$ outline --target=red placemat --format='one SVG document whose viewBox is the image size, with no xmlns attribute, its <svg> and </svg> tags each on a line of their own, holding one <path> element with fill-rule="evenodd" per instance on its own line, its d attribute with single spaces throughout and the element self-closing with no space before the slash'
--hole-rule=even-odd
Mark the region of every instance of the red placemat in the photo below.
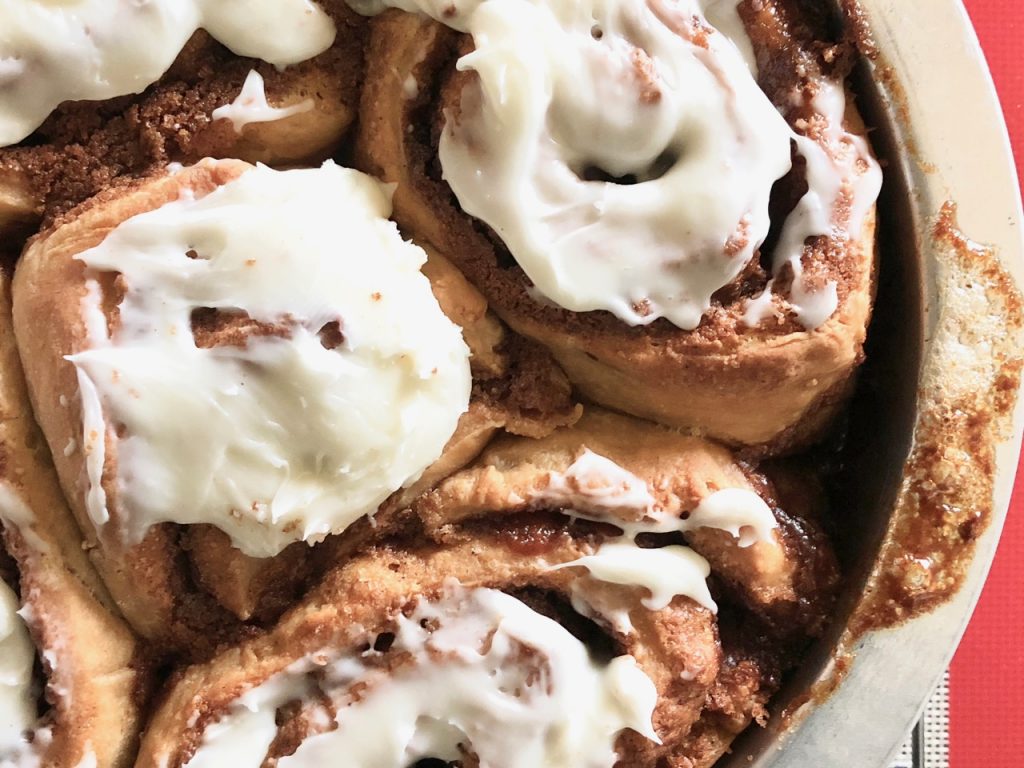
<svg viewBox="0 0 1024 768">
<path fill-rule="evenodd" d="M 1017 768 L 1024 765 L 1024 598 L 1022 592 L 1024 569 L 1024 476 L 1019 472 L 1012 505 L 995 564 L 974 617 L 950 671 L 950 768 Z M 1018 173 L 1024 169 L 1024 57 L 1021 53 L 1021 38 L 1024 33 L 1024 0 L 966 0 L 965 4 L 976 27 L 1000 93 L 1017 156 Z"/>
</svg>

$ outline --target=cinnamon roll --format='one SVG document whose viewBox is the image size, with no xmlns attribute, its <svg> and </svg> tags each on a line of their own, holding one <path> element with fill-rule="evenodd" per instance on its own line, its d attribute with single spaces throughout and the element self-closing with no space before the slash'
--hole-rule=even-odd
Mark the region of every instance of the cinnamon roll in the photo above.
<svg viewBox="0 0 1024 768">
<path fill-rule="evenodd" d="M 363 22 L 340 0 L 238 3 L 168 0 L 153 2 L 80 2 L 71 7 L 20 0 L 0 9 L 0 149 L 0 196 L 0 232 L 12 238 L 20 234 L 19 223 L 54 217 L 125 177 L 134 179 L 172 162 L 189 164 L 209 155 L 282 165 L 323 160 L 336 151 L 357 111 L 362 66 Z"/>
<path fill-rule="evenodd" d="M 452 259 L 513 329 L 548 346 L 583 395 L 597 403 L 764 453 L 792 450 L 820 438 L 844 403 L 860 359 L 872 302 L 874 262 L 874 205 L 882 178 L 844 79 L 852 57 L 843 43 L 829 38 L 819 16 L 788 0 L 728 2 L 633 0 L 563 4 L 536 0 L 480 0 L 456 4 L 417 0 L 368 0 L 358 8 L 372 14 L 357 143 L 358 166 L 396 185 L 395 214 L 399 224 Z"/>
<path fill-rule="evenodd" d="M 0 277 L 0 438 L 0 454 L 3 458 L 0 476 L 0 767 L 29 768 L 36 766 L 92 766 L 110 768 L 132 765 L 141 725 L 141 705 L 148 691 L 149 672 L 133 635 L 123 623 L 83 550 L 81 535 L 64 501 L 43 440 L 32 419 L 13 336 L 8 280 Z"/>
<path fill-rule="evenodd" d="M 780 675 L 828 612 L 835 582 L 835 564 L 824 537 L 813 523 L 784 513 L 762 474 L 739 466 L 720 447 L 610 414 L 590 410 L 576 426 L 538 441 L 501 439 L 475 463 L 411 505 L 403 534 L 366 547 L 335 570 L 270 632 L 183 673 L 163 700 L 143 739 L 139 766 L 213 766 L 230 757 L 241 766 L 323 764 L 328 755 L 345 754 L 354 765 L 401 765 L 432 759 L 457 766 L 711 766 L 750 721 L 763 720 Z"/>
<path fill-rule="evenodd" d="M 277 617 L 331 557 L 317 544 L 382 506 L 400 505 L 474 457 L 498 428 L 536 437 L 577 418 L 568 383 L 540 350 L 509 339 L 462 276 L 437 259 L 421 274 L 425 251 L 403 240 L 390 220 L 387 189 L 367 176 L 329 163 L 318 169 L 278 171 L 234 161 L 210 161 L 96 199 L 33 242 L 19 262 L 14 283 L 15 326 L 37 417 L 49 444 L 67 497 L 82 527 L 98 569 L 132 627 L 169 649 L 196 656 Z"/>
</svg>

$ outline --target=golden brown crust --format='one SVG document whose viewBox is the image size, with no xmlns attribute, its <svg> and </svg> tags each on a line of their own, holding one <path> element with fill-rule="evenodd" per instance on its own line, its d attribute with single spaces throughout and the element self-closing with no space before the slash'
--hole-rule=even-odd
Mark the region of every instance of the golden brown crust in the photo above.
<svg viewBox="0 0 1024 768">
<path fill-rule="evenodd" d="M 141 725 L 141 705 L 150 687 L 149 672 L 138 643 L 114 609 L 113 603 L 83 550 L 81 534 L 64 501 L 44 440 L 33 421 L 13 335 L 8 279 L 0 275 L 0 476 L 5 490 L 12 493 L 33 513 L 31 523 L 0 525 L 0 537 L 17 565 L 17 583 L 33 638 L 39 650 L 46 652 L 43 668 L 48 679 L 47 711 L 43 721 L 52 731 L 52 738 L 41 759 L 46 766 L 73 766 L 86 763 L 91 753 L 98 768 L 118 768 L 132 764 Z"/>
<path fill-rule="evenodd" d="M 467 44 L 444 26 L 415 15 L 390 10 L 371 20 L 367 49 L 367 79 L 364 86 L 356 150 L 357 165 L 396 184 L 395 215 L 401 225 L 448 256 L 483 293 L 494 309 L 514 330 L 547 346 L 584 396 L 609 407 L 767 453 L 790 451 L 821 438 L 852 389 L 852 376 L 861 359 L 872 297 L 874 264 L 874 217 L 869 215 L 861 238 L 848 244 L 837 239 L 819 238 L 803 257 L 805 273 L 813 284 L 837 280 L 840 308 L 823 326 L 809 333 L 789 314 L 748 329 L 743 322 L 743 302 L 764 290 L 768 276 L 755 260 L 737 282 L 716 294 L 716 302 L 698 329 L 686 333 L 662 319 L 646 327 L 631 327 L 602 312 L 575 313 L 539 303 L 528 293 L 529 282 L 493 232 L 462 213 L 449 188 L 441 179 L 436 154 L 437 137 L 447 115 L 457 114 L 468 75 L 453 72 L 454 60 Z M 792 25 L 772 13 L 777 3 L 765 3 L 751 24 L 768 25 L 754 40 L 760 58 L 769 58 L 774 49 L 800 58 L 801 70 L 787 68 L 767 77 L 766 91 L 781 104 L 792 90 L 812 98 L 822 71 L 818 58 L 796 43 Z M 796 109 L 787 117 L 804 131 L 815 131 L 814 122 Z M 409 75 L 419 83 L 419 96 L 410 99 L 402 86 Z M 794 195 L 803 181 L 793 173 L 780 188 Z M 792 276 L 780 275 L 775 289 L 784 289 Z M 850 125 L 860 124 L 851 110 Z"/>
<path fill-rule="evenodd" d="M 116 481 L 118 436 L 112 428 L 106 433 L 103 484 L 112 520 L 97 532 L 84 505 L 88 486 L 83 451 L 63 451 L 81 438 L 82 413 L 74 367 L 64 357 L 89 347 L 81 305 L 86 292 L 85 266 L 73 256 L 96 245 L 121 221 L 178 199 L 185 188 L 200 198 L 252 167 L 240 161 L 206 161 L 172 175 L 150 179 L 132 189 L 118 189 L 82 204 L 64 224 L 36 238 L 19 263 L 15 279 L 15 322 L 35 410 L 54 456 L 65 492 L 90 544 L 93 560 L 132 626 L 143 635 L 189 655 L 208 653 L 219 643 L 238 638 L 245 631 L 240 622 L 271 620 L 300 593 L 316 567 L 286 569 L 280 562 L 255 560 L 224 544 L 223 537 L 205 526 L 184 534 L 173 524 L 153 526 L 139 545 L 125 545 L 117 531 L 130 510 L 121 509 Z M 504 429 L 518 434 L 541 435 L 578 417 L 568 383 L 543 351 L 511 338 L 486 310 L 486 303 L 465 280 L 438 259 L 429 269 L 440 305 L 465 329 L 473 350 L 474 398 L 443 455 L 409 491 L 397 494 L 396 499 L 409 498 L 473 458 L 497 430 Z M 210 343 L 229 343 L 255 329 L 211 323 L 205 332 Z M 115 275 L 102 279 L 107 324 L 116 325 L 119 288 Z M 178 556 L 182 549 L 193 554 L 190 565 Z"/>
</svg>

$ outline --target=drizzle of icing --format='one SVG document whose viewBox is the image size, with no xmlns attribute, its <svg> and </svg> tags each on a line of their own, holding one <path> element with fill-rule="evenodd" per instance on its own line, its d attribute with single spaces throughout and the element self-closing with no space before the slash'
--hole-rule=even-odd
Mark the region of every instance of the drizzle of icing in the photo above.
<svg viewBox="0 0 1024 768">
<path fill-rule="evenodd" d="M 662 534 L 712 528 L 729 532 L 741 549 L 772 539 L 777 523 L 769 506 L 753 491 L 740 488 L 722 489 L 708 495 L 684 519 L 658 508 L 657 501 L 643 480 L 606 457 L 585 449 L 580 457 L 563 473 L 550 473 L 547 487 L 531 496 L 530 503 L 558 505 L 568 516 L 614 525 L 623 531 L 623 537 L 601 545 L 595 553 L 552 568 L 584 567 L 595 581 L 642 587 L 651 593 L 642 603 L 651 610 L 659 610 L 667 606 L 675 595 L 686 596 L 713 612 L 718 611 L 705 582 L 711 570 L 706 560 L 688 547 L 674 546 L 652 549 L 639 547 L 635 539 L 641 534 Z M 590 612 L 601 614 L 619 631 L 630 626 L 628 616 L 618 609 L 606 610 L 600 605 L 601 597 L 583 581 L 573 584 L 573 600 L 581 613 Z"/>
<path fill-rule="evenodd" d="M 114 423 L 125 426 L 118 444 L 117 476 L 121 532 L 128 542 L 138 542 L 153 523 L 212 523 L 226 532 L 240 550 L 254 556 L 271 556 L 296 540 L 315 541 L 370 513 L 392 492 L 412 482 L 439 456 L 468 405 L 471 385 L 467 348 L 457 327 L 444 315 L 419 268 L 427 258 L 421 249 L 403 240 L 387 217 L 391 206 L 385 189 L 368 176 L 327 163 L 320 169 L 278 172 L 259 166 L 197 201 L 190 195 L 119 224 L 100 245 L 77 256 L 87 267 L 91 286 L 82 304 L 90 347 L 67 358 L 76 366 L 83 408 L 89 513 L 97 527 L 110 520 L 102 484 L 105 440 Z M 198 343 L 192 328 L 193 312 L 207 308 L 274 329 L 208 348 Z M 96 281 L 99 272 L 119 272 L 127 286 L 113 337 L 105 325 Z M 323 330 L 331 326 L 338 338 L 324 340 Z"/>
<path fill-rule="evenodd" d="M 751 490 L 738 488 L 726 488 L 717 491 L 703 498 L 684 523 L 682 531 L 710 528 L 726 531 L 735 538 L 740 548 L 747 548 L 761 541 L 770 540 L 777 525 L 774 515 L 763 499 Z"/>
<path fill-rule="evenodd" d="M 558 506 L 569 516 L 614 525 L 633 538 L 642 533 L 660 534 L 692 531 L 703 527 L 717 528 L 731 533 L 741 547 L 748 547 L 759 541 L 770 539 L 777 526 L 773 513 L 764 500 L 752 490 L 741 488 L 727 488 L 716 491 L 703 498 L 687 517 L 669 514 L 660 508 L 648 484 L 642 479 L 610 459 L 585 447 L 578 458 L 563 472 L 549 472 L 548 485 L 530 495 L 530 503 Z"/>
<path fill-rule="evenodd" d="M 652 611 L 662 610 L 670 604 L 675 596 L 685 595 L 714 613 L 718 609 L 708 590 L 706 580 L 710 574 L 710 567 L 706 560 L 691 549 L 676 545 L 644 550 L 630 541 L 625 543 L 611 542 L 602 544 L 595 553 L 555 567 L 583 567 L 588 569 L 591 577 L 602 582 L 647 588 L 651 595 L 642 599 L 642 604 Z"/>
<path fill-rule="evenodd" d="M 763 292 L 755 298 L 747 300 L 742 317 L 743 323 L 748 327 L 752 328 L 756 327 L 768 317 L 775 315 L 775 310 L 773 296 L 773 280 L 769 280 Z"/>
<path fill-rule="evenodd" d="M 273 122 L 310 111 L 315 107 L 311 98 L 289 107 L 277 108 L 270 106 L 266 97 L 263 77 L 256 70 L 250 70 L 239 94 L 232 103 L 216 108 L 211 115 L 213 120 L 227 119 L 232 123 L 236 132 L 241 133 L 245 126 L 254 123 Z"/>
<path fill-rule="evenodd" d="M 798 151 L 805 160 L 808 189 L 784 225 L 774 257 L 773 271 L 777 274 L 786 264 L 792 269 L 794 279 L 789 301 L 801 323 L 809 330 L 820 327 L 838 308 L 837 285 L 833 280 L 815 291 L 806 287 L 801 259 L 807 239 L 819 235 L 831 235 L 851 241 L 860 236 L 868 212 L 881 191 L 882 173 L 865 140 L 845 130 L 843 124 L 846 108 L 845 90 L 836 82 L 822 81 L 812 103 L 817 119 L 824 122 L 823 137 L 827 150 L 816 141 L 804 136 L 794 135 Z M 765 292 L 771 294 L 771 284 Z"/>
<path fill-rule="evenodd" d="M 329 765 L 342 753 L 349 765 L 409 765 L 422 758 L 459 759 L 464 748 L 479 756 L 481 765 L 501 765 L 510 768 L 610 768 L 616 763 L 615 740 L 627 728 L 658 741 L 651 722 L 657 696 L 653 682 L 640 670 L 631 656 L 621 656 L 604 665 L 591 659 L 584 645 L 556 622 L 537 613 L 513 597 L 491 589 L 465 589 L 453 583 L 436 603 L 420 600 L 409 617 L 397 613 L 391 656 L 407 660 L 390 668 L 374 665 L 375 651 L 305 660 L 241 696 L 222 719 L 206 729 L 203 742 L 187 766 L 201 768 L 224 765 L 225 757 L 240 768 L 260 766 L 276 733 L 275 714 L 282 705 L 325 694 L 336 708 L 332 730 L 307 737 L 292 754 L 277 761 L 281 768 Z"/>
<path fill-rule="evenodd" d="M 143 91 L 163 75 L 191 37 L 200 27 L 240 56 L 259 58 L 280 67 L 302 62 L 326 50 L 334 41 L 336 29 L 330 18 L 312 0 L 86 0 L 67 0 L 57 3 L 38 0 L 8 0 L 0 5 L 0 147 L 16 143 L 30 135 L 59 104 L 73 100 L 102 100 Z"/>
<path fill-rule="evenodd" d="M 652 509 L 656 503 L 646 483 L 611 460 L 585 448 L 581 454 L 565 472 L 549 474 L 547 486 L 541 494 L 544 501 L 552 504 L 570 506 L 577 505 L 584 499 L 588 507 L 641 510 L 646 511 Z"/>
</svg>

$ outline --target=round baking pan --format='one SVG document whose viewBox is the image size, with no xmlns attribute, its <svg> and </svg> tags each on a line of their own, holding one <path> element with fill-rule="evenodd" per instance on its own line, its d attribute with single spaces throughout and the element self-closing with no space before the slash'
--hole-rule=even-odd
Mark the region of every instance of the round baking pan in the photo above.
<svg viewBox="0 0 1024 768">
<path fill-rule="evenodd" d="M 1024 277 L 1021 199 L 1007 132 L 993 84 L 967 13 L 959 0 L 860 0 L 864 39 L 875 53 L 856 75 L 859 103 L 873 129 L 872 140 L 887 170 L 880 204 L 880 267 L 877 304 L 860 385 L 851 413 L 847 457 L 832 507 L 847 577 L 836 624 L 809 654 L 776 703 L 769 727 L 749 729 L 722 762 L 723 767 L 792 768 L 882 768 L 898 749 L 951 658 L 973 610 L 996 549 L 1016 473 L 1024 413 L 979 412 L 936 431 L 934 415 L 973 386 L 978 402 L 995 402 L 992 392 L 1007 388 L 1003 411 L 1011 409 L 1019 378 L 1000 376 L 1019 362 L 1019 333 L 1009 317 L 1003 333 L 991 333 L 999 319 L 971 317 L 979 305 L 964 298 L 981 272 L 1000 283 L 1010 306 Z M 932 478 L 928 456 L 951 457 L 953 480 L 940 496 L 952 514 L 974 513 L 980 525 L 965 537 L 964 552 L 972 552 L 953 588 L 896 618 L 881 590 L 914 514 L 920 473 Z M 975 481 L 971 493 L 955 481 L 959 472 Z M 962 433 L 966 422 L 977 428 L 968 441 Z M 976 259 L 978 274 L 961 268 Z"/>
</svg>

